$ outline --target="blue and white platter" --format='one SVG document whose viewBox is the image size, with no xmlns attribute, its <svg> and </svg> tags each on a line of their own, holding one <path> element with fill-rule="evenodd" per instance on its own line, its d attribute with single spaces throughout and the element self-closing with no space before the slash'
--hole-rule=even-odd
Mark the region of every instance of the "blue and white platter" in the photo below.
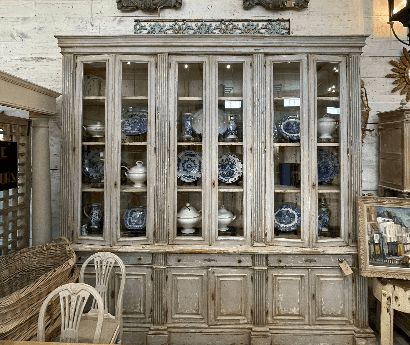
<svg viewBox="0 0 410 345">
<path fill-rule="evenodd" d="M 177 157 L 177 177 L 185 182 L 193 182 L 200 178 L 202 173 L 202 160 L 201 153 L 191 150 L 186 150 L 179 153 Z"/>
<path fill-rule="evenodd" d="M 290 139 L 294 141 L 299 141 L 300 139 L 300 120 L 299 116 L 293 115 L 289 115 L 291 116 L 286 116 L 281 119 L 278 123 L 278 129 L 281 134 L 286 138 Z"/>
<path fill-rule="evenodd" d="M 123 218 L 125 227 L 128 229 L 133 230 L 140 230 L 145 228 L 146 226 L 146 207 L 142 206 L 131 206 L 124 214 Z"/>
<path fill-rule="evenodd" d="M 296 207 L 292 205 L 287 204 L 283 204 L 278 206 L 274 209 L 275 219 L 275 226 L 278 230 L 286 232 L 287 231 L 292 231 L 297 229 L 297 227 L 301 225 L 301 211 Z"/>
<path fill-rule="evenodd" d="M 326 183 L 332 181 L 336 177 L 340 170 L 340 166 L 339 162 L 337 158 L 334 154 L 327 150 L 319 150 L 317 155 L 318 169 L 318 182 L 324 182 Z"/>
<path fill-rule="evenodd" d="M 138 135 L 147 132 L 148 126 L 148 111 L 147 107 L 141 106 L 136 106 L 130 107 L 122 110 L 121 117 L 121 131 L 126 135 Z"/>
<path fill-rule="evenodd" d="M 104 161 L 100 156 L 100 151 L 95 150 L 91 150 L 89 151 L 85 151 L 83 152 L 82 161 L 82 170 L 84 174 L 85 175 L 90 178 L 95 179 L 102 179 L 104 176 Z"/>
<path fill-rule="evenodd" d="M 240 177 L 242 175 L 243 167 L 241 160 L 235 155 L 231 153 L 225 153 L 219 157 L 218 162 L 218 178 L 221 182 L 228 183 L 232 183 L 237 181 Z"/>
<path fill-rule="evenodd" d="M 203 110 L 202 108 L 192 113 L 192 127 L 195 133 L 201 135 L 203 130 Z M 218 134 L 222 135 L 227 131 L 229 124 L 229 119 L 223 109 L 218 109 Z"/>
</svg>

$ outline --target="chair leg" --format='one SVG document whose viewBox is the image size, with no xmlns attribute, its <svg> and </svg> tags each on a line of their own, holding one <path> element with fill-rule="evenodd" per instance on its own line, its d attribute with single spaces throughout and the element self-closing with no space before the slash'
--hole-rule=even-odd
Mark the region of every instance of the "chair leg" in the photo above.
<svg viewBox="0 0 410 345">
<path fill-rule="evenodd" d="M 383 290 L 382 293 L 381 310 L 380 323 L 381 345 L 393 345 L 393 315 L 394 311 L 391 305 L 392 303 L 392 294 L 387 292 Z"/>
</svg>

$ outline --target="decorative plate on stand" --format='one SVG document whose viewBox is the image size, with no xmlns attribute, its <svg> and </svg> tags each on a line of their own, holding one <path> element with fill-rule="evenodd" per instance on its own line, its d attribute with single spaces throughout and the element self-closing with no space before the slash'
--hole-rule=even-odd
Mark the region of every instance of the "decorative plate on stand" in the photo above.
<svg viewBox="0 0 410 345">
<path fill-rule="evenodd" d="M 203 109 L 200 109 L 195 112 L 192 113 L 192 127 L 195 133 L 199 135 L 202 135 L 203 125 Z M 229 119 L 224 110 L 220 109 L 218 109 L 218 134 L 223 135 L 226 131 L 228 129 L 229 123 Z"/>
<path fill-rule="evenodd" d="M 318 150 L 317 158 L 318 166 L 318 182 L 325 182 L 325 183 L 329 182 L 335 178 L 339 172 L 340 166 L 339 162 L 337 158 L 334 154 L 327 150 Z"/>
<path fill-rule="evenodd" d="M 239 158 L 235 155 L 231 153 L 225 153 L 219 157 L 218 162 L 218 179 L 222 182 L 227 183 L 231 183 L 235 182 L 239 179 L 242 174 L 243 167 L 241 162 Z"/>
<path fill-rule="evenodd" d="M 286 232 L 287 231 L 292 231 L 297 229 L 297 226 L 301 226 L 301 211 L 296 207 L 292 205 L 287 204 L 283 204 L 278 206 L 274 209 L 275 219 L 275 226 L 278 230 Z"/>
<path fill-rule="evenodd" d="M 293 115 L 289 115 L 291 116 L 286 116 L 281 119 L 278 124 L 278 129 L 281 134 L 286 138 L 290 139 L 294 141 L 299 141 L 300 139 L 300 120 L 299 116 Z"/>
<path fill-rule="evenodd" d="M 88 177 L 92 179 L 102 179 L 104 176 L 104 160 L 101 158 L 100 153 L 102 151 L 93 150 L 89 150 L 91 151 L 85 151 L 83 152 L 82 163 L 82 170 L 84 174 Z"/>
<path fill-rule="evenodd" d="M 124 214 L 123 218 L 125 227 L 128 229 L 133 230 L 140 230 L 145 228 L 146 226 L 146 207 L 142 206 L 131 206 Z"/>
<path fill-rule="evenodd" d="M 177 177 L 185 182 L 193 182 L 200 178 L 202 173 L 202 160 L 201 153 L 196 151 L 190 150 L 186 150 L 179 153 L 177 157 Z"/>
<path fill-rule="evenodd" d="M 147 132 L 148 126 L 148 111 L 147 107 L 139 106 L 135 106 L 133 107 L 129 107 L 122 110 L 121 117 L 121 131 L 126 135 L 138 135 Z"/>
</svg>

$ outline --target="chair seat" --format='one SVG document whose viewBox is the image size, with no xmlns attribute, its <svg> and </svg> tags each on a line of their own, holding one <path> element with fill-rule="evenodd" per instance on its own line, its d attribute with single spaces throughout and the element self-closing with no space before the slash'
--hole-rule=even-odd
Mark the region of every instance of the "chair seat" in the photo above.
<svg viewBox="0 0 410 345">
<path fill-rule="evenodd" d="M 104 318 L 101 335 L 99 343 L 102 344 L 108 344 L 112 343 L 112 340 L 116 338 L 120 329 L 120 325 L 118 321 Z M 97 324 L 97 320 L 91 319 L 82 318 L 79 328 L 78 342 L 83 343 L 93 343 L 94 330 L 95 330 Z"/>
</svg>

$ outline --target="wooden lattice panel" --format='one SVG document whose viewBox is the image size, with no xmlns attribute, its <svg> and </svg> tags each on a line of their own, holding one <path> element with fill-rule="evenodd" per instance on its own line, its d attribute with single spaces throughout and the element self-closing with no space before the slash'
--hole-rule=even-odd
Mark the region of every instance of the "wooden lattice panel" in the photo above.
<svg viewBox="0 0 410 345">
<path fill-rule="evenodd" d="M 28 246 L 30 235 L 30 207 L 31 173 L 31 160 L 29 128 L 29 120 L 5 115 L 4 112 L 0 112 L 0 141 L 17 142 L 18 160 L 17 188 L 8 189 L 0 192 L 0 254 L 4 255 Z"/>
</svg>

